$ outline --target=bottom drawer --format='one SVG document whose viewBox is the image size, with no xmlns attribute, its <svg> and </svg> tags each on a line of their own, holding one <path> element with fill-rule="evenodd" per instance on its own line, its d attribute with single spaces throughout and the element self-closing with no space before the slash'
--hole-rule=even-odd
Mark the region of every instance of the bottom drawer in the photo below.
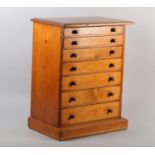
<svg viewBox="0 0 155 155">
<path fill-rule="evenodd" d="M 65 109 L 62 110 L 61 121 L 62 121 L 62 125 L 78 123 L 83 122 L 98 120 L 110 118 L 114 117 L 118 117 L 119 116 L 119 112 L 120 106 L 119 102 L 111 102 L 109 103 L 105 103 L 93 105 L 87 106 L 77 107 L 73 108 Z"/>
</svg>

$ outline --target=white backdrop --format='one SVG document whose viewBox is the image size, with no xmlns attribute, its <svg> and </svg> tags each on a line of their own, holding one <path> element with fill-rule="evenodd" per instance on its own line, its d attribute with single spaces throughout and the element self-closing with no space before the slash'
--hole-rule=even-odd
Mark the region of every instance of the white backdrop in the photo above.
<svg viewBox="0 0 155 155">
<path fill-rule="evenodd" d="M 153 17 L 155 13 L 155 8 L 0 8 L 0 125 L 0 146 L 155 146 L 155 113 L 154 111 L 155 107 L 154 97 L 155 89 L 155 35 L 155 18 Z M 99 135 L 62 142 L 58 142 L 29 129 L 27 126 L 27 118 L 29 115 L 30 108 L 31 74 L 31 64 L 32 32 L 32 24 L 29 20 L 34 17 L 62 17 L 65 16 L 99 16 L 122 19 L 134 21 L 136 25 L 128 26 L 127 28 L 125 62 L 125 73 L 123 99 L 123 116 L 129 119 L 129 128 L 125 131 Z"/>
</svg>

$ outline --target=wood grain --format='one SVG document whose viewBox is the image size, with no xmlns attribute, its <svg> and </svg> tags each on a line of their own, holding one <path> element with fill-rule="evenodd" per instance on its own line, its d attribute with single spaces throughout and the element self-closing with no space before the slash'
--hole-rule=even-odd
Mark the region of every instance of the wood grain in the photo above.
<svg viewBox="0 0 155 155">
<path fill-rule="evenodd" d="M 103 102 L 108 102 L 118 100 L 120 99 L 120 86 L 113 86 L 115 87 L 110 87 L 98 88 L 86 90 L 78 91 L 66 92 L 62 93 L 62 108 L 66 108 L 78 106 L 82 106 L 91 104 L 95 104 Z"/>
<path fill-rule="evenodd" d="M 58 125 L 59 97 L 60 96 L 59 94 L 60 90 L 59 90 L 60 68 L 61 46 L 61 28 L 59 27 L 48 25 L 41 24 L 37 23 L 34 23 L 33 36 L 33 56 L 32 77 L 32 92 L 31 115 L 32 117 L 55 126 L 59 126 Z"/>
<path fill-rule="evenodd" d="M 62 74 L 66 76 L 67 75 L 78 75 L 94 73 L 107 72 L 116 71 L 120 71 L 122 68 L 122 60 L 120 59 L 109 59 L 105 60 L 89 61 L 82 62 L 78 62 L 64 63 L 63 66 L 63 71 L 62 69 L 63 73 Z"/>
<path fill-rule="evenodd" d="M 82 137 L 90 135 L 105 133 L 110 132 L 122 130 L 127 129 L 128 124 L 128 120 L 123 118 L 113 118 L 111 119 L 101 120 L 97 121 L 93 121 L 86 123 L 74 125 L 66 126 L 62 128 L 61 129 L 61 135 L 60 139 L 63 140 L 71 139 L 75 138 Z"/>
<path fill-rule="evenodd" d="M 89 27 L 77 28 L 79 27 L 75 28 L 65 28 L 64 32 L 64 36 L 67 37 L 71 37 L 86 36 L 84 37 L 89 36 L 96 36 L 115 35 L 122 34 L 123 32 L 123 26 L 106 26 L 102 27 Z"/>
<path fill-rule="evenodd" d="M 57 140 L 66 140 L 91 135 L 105 133 L 115 131 L 123 130 L 127 128 L 128 124 L 128 120 L 123 118 L 112 118 L 103 120 L 87 122 L 82 124 L 69 125 L 59 128 L 57 128 L 51 125 L 31 117 L 31 118 L 27 119 L 29 120 L 28 124 L 30 128 L 41 133 L 45 135 L 53 138 Z"/>
<path fill-rule="evenodd" d="M 51 137 L 55 139 L 60 140 L 60 128 L 56 128 L 56 127 L 52 125 L 36 119 L 32 117 L 29 117 L 28 120 L 28 124 L 29 128 L 33 129 L 39 132 L 40 133 L 41 133 L 47 136 Z"/>
<path fill-rule="evenodd" d="M 95 16 L 91 16 L 93 17 L 67 17 L 51 18 L 33 18 L 32 21 L 33 21 L 41 23 L 45 23 L 46 24 L 59 26 L 64 27 L 92 27 L 101 26 L 105 26 L 110 25 L 108 26 L 115 25 L 122 25 L 133 24 L 133 22 L 125 20 L 116 19 L 101 17 Z"/>
<path fill-rule="evenodd" d="M 32 19 L 33 23 L 33 45 L 32 68 L 32 81 L 31 104 L 31 114 L 28 120 L 28 126 L 32 129 L 58 140 L 65 140 L 90 135 L 126 129 L 128 121 L 121 117 L 122 99 L 124 64 L 125 31 L 125 25 L 133 23 L 128 21 L 99 17 L 76 17 L 70 18 L 62 18 Z"/>
<path fill-rule="evenodd" d="M 62 119 L 62 125 L 71 124 L 79 123 L 84 122 L 92 121 L 96 120 L 100 120 L 109 118 L 118 117 L 119 115 L 119 102 L 112 102 L 108 103 L 105 103 L 93 105 L 85 106 L 81 107 L 77 107 L 73 108 L 63 109 L 62 112 L 61 121 Z"/>
<path fill-rule="evenodd" d="M 117 85 L 121 83 L 121 72 L 111 72 L 107 73 L 100 73 L 88 75 L 71 76 L 67 77 L 63 77 L 62 80 L 62 91 L 80 90 L 84 89 L 88 89 L 92 88 L 101 87 Z"/>
<path fill-rule="evenodd" d="M 64 39 L 64 48 L 67 49 L 85 48 L 96 47 L 114 46 L 124 45 L 123 44 L 123 37 L 124 39 L 123 35 L 117 35 L 115 36 L 111 36 L 97 37 L 93 37 L 77 38 L 68 38 Z"/>
<path fill-rule="evenodd" d="M 125 56 L 124 58 L 125 48 L 125 38 L 124 36 L 123 44 L 122 48 L 123 46 L 122 55 L 122 69 L 121 80 L 122 78 L 121 87 L 120 100 L 120 115 L 121 117 L 122 109 L 122 101 L 123 91 L 123 87 L 124 73 L 124 64 Z M 124 26 L 123 25 L 124 30 L 124 34 L 123 35 L 125 36 L 126 27 Z"/>
<path fill-rule="evenodd" d="M 122 46 L 115 47 L 114 45 L 114 47 L 100 48 L 94 48 L 82 49 L 66 50 L 63 51 L 63 62 L 72 62 L 85 61 L 98 60 L 114 58 L 118 58 L 122 57 Z"/>
</svg>

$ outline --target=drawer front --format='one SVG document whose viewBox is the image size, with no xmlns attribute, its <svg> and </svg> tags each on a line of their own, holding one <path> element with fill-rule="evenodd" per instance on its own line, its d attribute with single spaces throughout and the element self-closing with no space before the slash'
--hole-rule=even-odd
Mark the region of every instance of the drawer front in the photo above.
<svg viewBox="0 0 155 155">
<path fill-rule="evenodd" d="M 77 107 L 73 108 L 65 109 L 62 110 L 61 121 L 62 119 L 62 125 L 73 124 L 78 123 L 91 121 L 98 120 L 106 119 L 108 118 L 119 117 L 119 111 L 120 105 L 119 107 L 119 102 L 112 102 L 108 103 L 105 103 L 93 105 L 87 106 Z"/>
<path fill-rule="evenodd" d="M 93 73 L 97 73 L 107 71 L 116 71 L 121 70 L 122 66 L 122 59 L 109 59 L 107 60 L 102 60 L 92 61 L 78 62 L 64 63 L 63 66 L 63 75 L 76 75 Z"/>
<path fill-rule="evenodd" d="M 123 26 L 105 26 L 103 27 L 91 27 L 75 28 L 65 28 L 64 32 L 64 36 L 66 37 L 70 37 L 85 36 L 93 36 L 91 35 L 95 36 L 108 35 L 115 35 L 122 34 L 123 32 Z"/>
<path fill-rule="evenodd" d="M 66 92 L 62 93 L 62 108 L 66 108 L 71 107 L 84 105 L 93 104 L 104 102 L 106 102 L 115 101 L 120 99 L 120 86 L 116 86 L 112 87 L 98 88 L 93 89 L 78 91 Z"/>
<path fill-rule="evenodd" d="M 78 38 L 68 38 L 64 39 L 64 48 L 67 49 L 85 48 L 92 47 L 97 47 L 112 46 L 116 46 L 123 45 L 123 37 L 124 39 L 123 35 L 119 35 L 115 36 L 111 36 L 99 37 L 94 37 Z"/>
<path fill-rule="evenodd" d="M 82 49 L 68 50 L 64 50 L 63 53 L 63 62 L 83 61 L 90 60 L 96 60 L 112 58 L 117 58 L 122 57 L 122 48 L 121 46 L 119 47 L 114 47 L 100 48 L 86 49 Z"/>
<path fill-rule="evenodd" d="M 62 78 L 62 91 L 79 90 L 92 88 L 99 87 L 108 86 L 117 85 L 121 83 L 121 72 L 110 72 L 112 73 L 108 72 L 110 73 L 101 73 L 86 75 L 73 76 L 65 77 Z"/>
</svg>

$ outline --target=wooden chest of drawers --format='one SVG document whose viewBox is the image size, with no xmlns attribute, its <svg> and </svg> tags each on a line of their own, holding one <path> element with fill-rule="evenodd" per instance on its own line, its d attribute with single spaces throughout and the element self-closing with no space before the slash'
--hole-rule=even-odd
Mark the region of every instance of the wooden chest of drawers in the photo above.
<svg viewBox="0 0 155 155">
<path fill-rule="evenodd" d="M 39 132 L 58 140 L 62 140 L 89 135 L 127 129 L 127 119 L 121 117 L 122 97 L 123 64 L 124 59 L 125 33 L 125 25 L 133 23 L 129 21 L 118 20 L 99 17 L 85 17 L 81 18 L 78 17 L 74 18 L 39 19 L 32 19 L 33 23 L 33 54 L 32 77 L 32 84 L 31 115 L 28 120 L 29 127 Z"/>
</svg>

